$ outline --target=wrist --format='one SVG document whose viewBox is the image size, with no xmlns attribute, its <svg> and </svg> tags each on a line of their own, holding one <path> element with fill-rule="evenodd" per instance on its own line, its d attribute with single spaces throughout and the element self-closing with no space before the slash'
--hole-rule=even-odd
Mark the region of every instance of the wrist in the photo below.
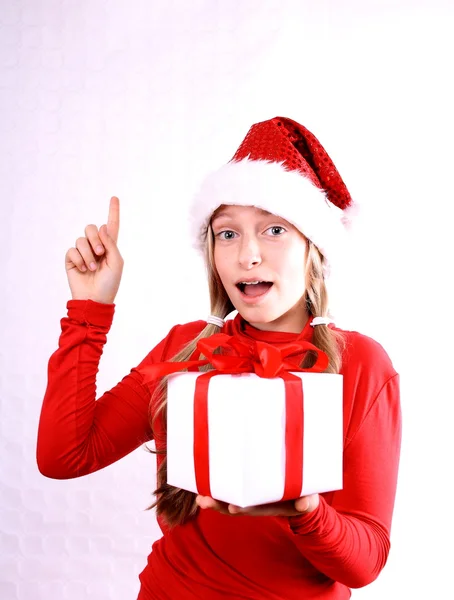
<svg viewBox="0 0 454 600">
<path fill-rule="evenodd" d="M 114 304 L 114 298 L 112 299 L 103 299 L 92 297 L 85 297 L 87 296 L 82 297 L 72 296 L 72 300 L 87 301 L 89 300 L 100 304 Z"/>
<path fill-rule="evenodd" d="M 316 507 L 306 512 L 299 512 L 298 515 L 288 517 L 288 523 L 290 528 L 294 534 L 299 534 L 308 535 L 315 532 L 320 527 L 320 523 L 323 522 L 325 513 L 326 504 L 323 499 L 319 497 L 319 500 Z"/>
</svg>

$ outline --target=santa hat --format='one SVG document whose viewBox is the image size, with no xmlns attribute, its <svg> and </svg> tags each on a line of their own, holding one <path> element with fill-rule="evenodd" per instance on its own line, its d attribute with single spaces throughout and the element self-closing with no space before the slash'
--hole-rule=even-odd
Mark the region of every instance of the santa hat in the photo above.
<svg viewBox="0 0 454 600">
<path fill-rule="evenodd" d="M 199 190 L 194 197 L 190 210 L 191 232 L 194 247 L 203 254 L 206 241 L 207 227 L 214 211 L 221 205 L 233 205 L 254 206 L 284 218 L 314 243 L 325 258 L 325 275 L 329 274 L 329 267 L 341 256 L 346 240 L 346 232 L 356 208 L 346 186 L 328 154 L 314 135 L 303 126 L 288 118 L 277 117 L 253 125 L 231 160 L 204 180 Z"/>
</svg>

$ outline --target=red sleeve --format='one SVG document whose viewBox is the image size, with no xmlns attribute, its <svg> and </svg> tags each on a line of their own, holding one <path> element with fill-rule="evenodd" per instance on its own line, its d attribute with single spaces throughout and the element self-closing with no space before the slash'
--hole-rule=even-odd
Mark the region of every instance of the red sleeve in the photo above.
<svg viewBox="0 0 454 600">
<path fill-rule="evenodd" d="M 139 371 L 142 365 L 161 361 L 174 328 L 169 333 L 147 356 L 137 367 L 132 369 L 116 386 L 96 400 L 96 377 L 101 356 L 113 319 L 115 304 L 103 304 L 88 300 L 71 300 L 67 302 L 68 316 L 60 320 L 62 329 L 57 350 L 51 355 L 48 365 L 48 381 L 40 416 L 37 441 L 37 462 L 40 472 L 45 476 L 57 479 L 67 479 L 82 476 L 108 466 L 153 438 L 148 419 L 150 389 L 142 383 L 142 376 Z"/>
<path fill-rule="evenodd" d="M 386 563 L 390 547 L 390 530 L 396 490 L 401 438 L 401 415 L 399 385 L 399 377 L 397 373 L 385 383 L 356 433 L 344 450 L 344 480 L 343 489 L 320 498 L 320 506 L 310 514 L 289 518 L 290 526 L 295 535 L 293 539 L 303 555 L 319 570 L 329 577 L 352 588 L 362 587 L 374 581 Z M 326 501 L 331 496 L 332 502 Z"/>
</svg>

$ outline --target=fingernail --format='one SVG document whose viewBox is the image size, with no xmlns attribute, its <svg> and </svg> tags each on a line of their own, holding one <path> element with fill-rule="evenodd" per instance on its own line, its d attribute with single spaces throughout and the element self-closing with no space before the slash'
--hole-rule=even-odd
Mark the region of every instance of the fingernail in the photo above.
<svg viewBox="0 0 454 600">
<path fill-rule="evenodd" d="M 310 505 L 309 501 L 306 499 L 303 505 L 301 502 L 296 501 L 294 504 L 294 506 L 298 512 L 303 513 L 307 511 Z"/>
<path fill-rule="evenodd" d="M 243 511 L 245 510 L 240 507 L 233 505 L 229 505 L 229 512 L 232 514 L 240 513 L 241 512 L 245 512 Z"/>
<path fill-rule="evenodd" d="M 97 269 L 95 268 L 97 268 L 95 263 L 93 262 L 89 264 L 90 268 L 90 269 L 95 270 Z"/>
<path fill-rule="evenodd" d="M 104 249 L 103 248 L 101 245 L 98 245 L 96 248 L 96 252 L 98 253 L 102 253 Z"/>
</svg>

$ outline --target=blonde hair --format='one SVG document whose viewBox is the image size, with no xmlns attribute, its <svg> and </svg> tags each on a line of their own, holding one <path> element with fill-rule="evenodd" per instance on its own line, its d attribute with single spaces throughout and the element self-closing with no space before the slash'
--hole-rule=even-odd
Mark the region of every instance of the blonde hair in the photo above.
<svg viewBox="0 0 454 600">
<path fill-rule="evenodd" d="M 156 500 L 148 509 L 156 508 L 157 515 L 162 516 L 170 527 L 184 523 L 197 513 L 196 493 L 180 489 L 167 484 L 167 459 L 165 455 L 157 473 L 158 487 L 155 491 Z M 305 269 L 306 290 L 305 295 L 305 305 L 307 313 L 314 316 L 328 316 L 328 297 L 323 274 L 323 257 L 317 248 L 311 241 L 307 239 L 308 247 Z M 222 284 L 214 264 L 214 237 L 210 223 L 207 230 L 205 250 L 205 262 L 207 269 L 211 314 L 224 318 L 235 309 Z M 338 373 L 341 365 L 342 335 L 324 325 L 319 325 L 314 328 L 312 343 L 327 354 L 330 363 L 325 372 Z M 167 376 L 164 376 L 154 390 L 150 404 L 150 424 L 153 430 L 155 421 L 160 415 L 166 427 L 167 384 Z M 219 332 L 219 326 L 208 323 L 205 328 L 173 357 L 165 360 L 179 362 L 188 360 L 196 349 L 197 341 Z M 315 362 L 315 354 L 308 353 L 301 363 L 301 367 L 308 368 Z M 203 371 L 212 370 L 211 365 L 204 365 L 198 369 Z M 156 454 L 166 454 L 165 450 L 148 450 Z M 152 405 L 159 407 L 153 415 L 151 411 Z M 222 208 L 221 205 L 213 215 Z"/>
</svg>

